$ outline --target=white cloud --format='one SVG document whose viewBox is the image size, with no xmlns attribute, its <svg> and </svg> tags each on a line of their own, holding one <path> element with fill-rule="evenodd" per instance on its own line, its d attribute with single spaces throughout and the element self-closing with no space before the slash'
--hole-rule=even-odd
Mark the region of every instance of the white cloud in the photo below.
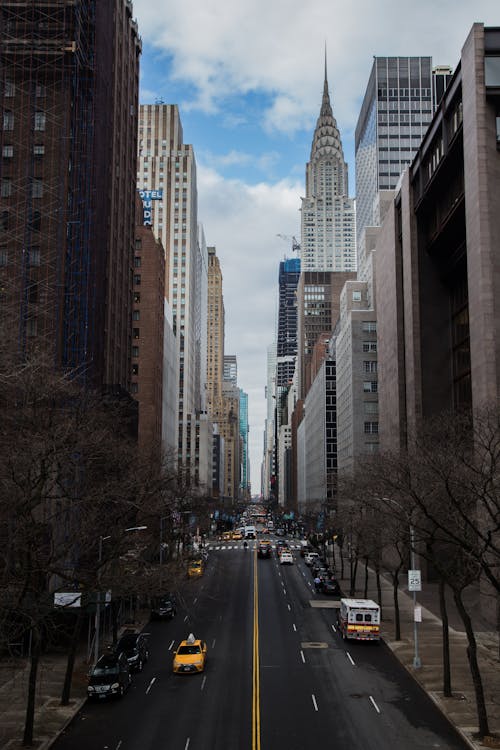
<svg viewBox="0 0 500 750">
<path fill-rule="evenodd" d="M 363 0 L 348 4 L 340 0 L 273 0 L 241 0 L 233 4 L 224 0 L 185 0 L 182 4 L 172 0 L 152 5 L 150 0 L 134 0 L 134 10 L 138 17 L 141 34 L 159 50 L 167 52 L 172 58 L 172 78 L 194 84 L 196 91 L 194 99 L 182 103 L 183 109 L 198 107 L 208 112 L 216 112 L 225 98 L 233 93 L 266 92 L 274 97 L 264 122 L 289 133 L 292 128 L 310 127 L 311 113 L 316 111 L 319 84 L 322 78 L 325 42 L 328 50 L 329 83 L 333 92 L 335 115 L 343 127 L 353 128 L 359 111 L 359 100 L 366 86 L 373 55 L 432 55 L 435 63 L 456 65 L 462 45 L 474 21 L 498 25 L 498 0 L 455 1 L 413 0 Z"/>
</svg>

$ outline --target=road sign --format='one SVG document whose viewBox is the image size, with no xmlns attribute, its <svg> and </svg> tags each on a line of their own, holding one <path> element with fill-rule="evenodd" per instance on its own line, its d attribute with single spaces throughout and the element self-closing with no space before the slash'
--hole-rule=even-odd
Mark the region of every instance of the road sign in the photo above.
<svg viewBox="0 0 500 750">
<path fill-rule="evenodd" d="M 408 591 L 421 591 L 421 570 L 408 570 Z"/>
</svg>

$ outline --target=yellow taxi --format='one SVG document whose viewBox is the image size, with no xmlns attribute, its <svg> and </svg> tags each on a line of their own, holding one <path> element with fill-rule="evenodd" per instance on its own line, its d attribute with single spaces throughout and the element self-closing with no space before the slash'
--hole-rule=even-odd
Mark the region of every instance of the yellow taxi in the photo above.
<svg viewBox="0 0 500 750">
<path fill-rule="evenodd" d="M 203 575 L 203 562 L 200 558 L 199 560 L 193 560 L 189 562 L 187 571 L 188 577 L 197 577 Z"/>
<path fill-rule="evenodd" d="M 195 638 L 194 634 L 190 633 L 187 639 L 181 641 L 177 649 L 174 653 L 173 664 L 173 672 L 177 674 L 185 674 L 202 672 L 204 670 L 207 656 L 207 647 L 205 642 Z"/>
<path fill-rule="evenodd" d="M 241 531 L 239 530 L 235 530 L 237 531 L 234 531 L 232 536 L 233 540 L 239 540 L 243 539 L 243 535 Z"/>
<path fill-rule="evenodd" d="M 226 531 L 222 533 L 222 541 L 227 541 L 232 539 L 233 537 L 233 533 L 230 531 Z"/>
</svg>

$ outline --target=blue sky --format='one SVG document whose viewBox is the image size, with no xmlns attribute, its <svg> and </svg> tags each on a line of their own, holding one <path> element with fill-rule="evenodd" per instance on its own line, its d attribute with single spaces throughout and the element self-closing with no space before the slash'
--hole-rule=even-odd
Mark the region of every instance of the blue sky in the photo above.
<svg viewBox="0 0 500 750">
<path fill-rule="evenodd" d="M 226 319 L 226 353 L 238 356 L 238 385 L 249 394 L 250 448 L 252 491 L 259 491 L 265 414 L 266 352 L 274 337 L 277 299 L 278 264 L 286 256 L 291 257 L 291 244 L 276 235 L 300 236 L 300 198 L 304 193 L 305 167 L 321 102 L 326 44 L 330 95 L 349 168 L 350 195 L 355 196 L 354 153 L 354 131 L 373 60 L 376 55 L 432 55 L 434 65 L 447 64 L 455 68 L 463 44 L 474 22 L 500 27 L 499 0 L 419 0 L 359 0 L 350 4 L 336 0 L 203 0 L 134 0 L 134 12 L 143 42 L 140 85 L 140 103 L 178 103 L 185 141 L 194 147 L 198 172 L 199 221 L 203 224 L 207 243 L 216 246 L 223 272 Z"/>
</svg>

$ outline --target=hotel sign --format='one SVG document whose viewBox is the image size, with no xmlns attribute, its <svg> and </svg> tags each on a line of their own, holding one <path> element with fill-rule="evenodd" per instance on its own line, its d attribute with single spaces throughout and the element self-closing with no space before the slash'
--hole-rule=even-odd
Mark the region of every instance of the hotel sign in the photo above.
<svg viewBox="0 0 500 750">
<path fill-rule="evenodd" d="M 155 190 L 139 190 L 139 194 L 142 200 L 143 206 L 143 224 L 146 226 L 152 226 L 152 200 L 163 200 L 163 189 L 157 189 Z"/>
</svg>

